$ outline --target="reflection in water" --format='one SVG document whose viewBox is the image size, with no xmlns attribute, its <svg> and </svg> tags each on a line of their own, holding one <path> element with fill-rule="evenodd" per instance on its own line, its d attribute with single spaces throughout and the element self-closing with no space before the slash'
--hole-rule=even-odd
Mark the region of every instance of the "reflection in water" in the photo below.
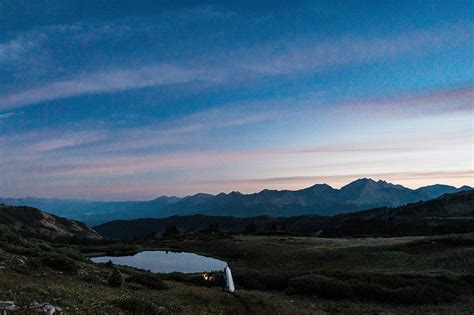
<svg viewBox="0 0 474 315">
<path fill-rule="evenodd" d="M 118 265 L 124 265 L 136 268 L 147 270 L 154 272 L 164 273 L 175 272 L 192 273 L 215 270 L 221 270 L 228 266 L 226 262 L 192 253 L 180 252 L 182 253 L 163 251 L 144 251 L 133 256 L 111 257 L 107 256 L 95 257 L 91 259 L 93 262 L 100 263 L 108 262 L 109 260 Z"/>
</svg>

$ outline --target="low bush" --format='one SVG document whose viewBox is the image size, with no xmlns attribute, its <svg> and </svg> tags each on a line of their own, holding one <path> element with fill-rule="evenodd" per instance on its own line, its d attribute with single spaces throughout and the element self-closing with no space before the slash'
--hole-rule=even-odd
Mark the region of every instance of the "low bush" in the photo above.
<svg viewBox="0 0 474 315">
<path fill-rule="evenodd" d="M 79 272 L 79 278 L 83 281 L 90 283 L 103 283 L 103 279 L 97 274 L 88 272 Z"/>
<path fill-rule="evenodd" d="M 136 273 L 129 276 L 126 280 L 126 282 L 131 283 L 139 284 L 148 288 L 151 289 L 159 290 L 168 289 L 168 285 L 164 282 L 162 280 L 159 276 L 151 273 Z"/>
<path fill-rule="evenodd" d="M 150 315 L 159 314 L 160 312 L 157 306 L 153 303 L 145 300 L 134 298 L 128 298 L 124 299 L 114 300 L 112 303 L 124 311 L 128 312 L 132 314 L 141 315 L 141 314 L 146 315 Z"/>
<path fill-rule="evenodd" d="M 462 275 L 460 278 L 460 280 L 464 281 L 470 285 L 474 288 L 474 273 L 469 273 Z"/>
<path fill-rule="evenodd" d="M 358 299 L 376 301 L 387 303 L 404 304 L 434 304 L 456 301 L 460 295 L 467 293 L 471 290 L 466 282 L 463 278 L 457 280 L 445 277 L 433 277 L 417 275 L 404 275 L 396 274 L 392 275 L 376 274 L 336 273 L 331 276 L 310 274 L 292 278 L 289 282 L 288 291 L 293 294 L 315 295 L 322 297 L 334 299 L 349 298 L 353 297 Z"/>
<path fill-rule="evenodd" d="M 352 297 L 352 290 L 351 286 L 344 282 L 336 279 L 324 276 L 311 274 L 292 278 L 289 282 L 288 288 L 290 293 L 296 294 L 315 295 L 322 297 L 330 298 L 335 299 L 347 298 Z"/>
<path fill-rule="evenodd" d="M 198 274 L 189 274 L 178 272 L 171 272 L 173 273 L 160 274 L 156 276 L 160 278 L 160 279 L 165 280 L 170 280 L 180 282 L 202 285 L 202 281 L 204 281 L 202 275 Z"/>
<path fill-rule="evenodd" d="M 43 257 L 40 259 L 42 265 L 50 268 L 55 270 L 67 272 L 74 272 L 78 270 L 79 268 L 78 264 L 75 261 L 68 257 L 59 255 L 51 255 Z"/>
<path fill-rule="evenodd" d="M 24 256 L 35 257 L 41 256 L 43 252 L 35 243 L 27 241 L 27 240 L 22 239 L 17 242 L 4 242 L 0 240 L 0 246 L 6 251 L 10 253 Z"/>
<path fill-rule="evenodd" d="M 61 255 L 66 256 L 72 259 L 77 261 L 81 261 L 85 262 L 86 260 L 82 254 L 78 251 L 74 249 L 63 247 L 59 248 L 56 249 L 56 250 L 60 256 Z"/>
<path fill-rule="evenodd" d="M 233 273 L 234 273 L 234 277 L 235 283 L 239 286 L 250 289 L 263 290 L 283 290 L 287 288 L 288 284 L 289 277 L 284 273 L 272 272 L 261 272 L 235 269 Z"/>
<path fill-rule="evenodd" d="M 119 287 L 121 286 L 123 282 L 123 278 L 120 272 L 117 268 L 113 268 L 112 271 L 109 276 L 107 282 L 110 287 Z"/>
<path fill-rule="evenodd" d="M 42 251 L 47 252 L 51 252 L 52 250 L 51 246 L 46 243 L 42 242 L 43 243 L 39 243 L 38 246 Z"/>
</svg>

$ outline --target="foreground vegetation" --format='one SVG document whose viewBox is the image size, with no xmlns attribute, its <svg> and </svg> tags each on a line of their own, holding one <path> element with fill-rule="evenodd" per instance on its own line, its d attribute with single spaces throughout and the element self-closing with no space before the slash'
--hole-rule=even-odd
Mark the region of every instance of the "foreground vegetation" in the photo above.
<svg viewBox="0 0 474 315">
<path fill-rule="evenodd" d="M 399 313 L 415 311 L 430 311 L 468 313 L 474 309 L 474 235 L 427 237 L 391 238 L 330 239 L 268 235 L 230 235 L 217 233 L 177 236 L 132 243 L 102 242 L 77 242 L 73 244 L 55 243 L 21 237 L 3 229 L 0 233 L 0 301 L 13 301 L 22 308 L 17 313 L 27 313 L 26 307 L 35 301 L 51 303 L 69 314 L 148 314 L 171 313 L 270 313 L 290 314 L 345 311 L 362 313 L 388 311 Z M 146 249 L 160 249 L 190 251 L 219 258 L 228 262 L 232 268 L 238 292 L 232 295 L 217 287 L 209 287 L 198 274 L 153 274 L 131 268 L 106 264 L 92 264 L 87 257 L 94 255 L 129 254 Z"/>
<path fill-rule="evenodd" d="M 378 238 L 346 239 L 329 239 L 276 236 L 240 236 L 229 239 L 209 239 L 185 237 L 158 241 L 160 247 L 192 251 L 221 258 L 228 261 L 233 268 L 237 284 L 246 289 L 269 290 L 276 290 L 292 294 L 314 295 L 326 298 L 386 302 L 409 305 L 426 304 L 437 304 L 471 299 L 474 287 L 474 239 L 472 235 L 463 236 L 423 237 L 382 239 Z"/>
</svg>

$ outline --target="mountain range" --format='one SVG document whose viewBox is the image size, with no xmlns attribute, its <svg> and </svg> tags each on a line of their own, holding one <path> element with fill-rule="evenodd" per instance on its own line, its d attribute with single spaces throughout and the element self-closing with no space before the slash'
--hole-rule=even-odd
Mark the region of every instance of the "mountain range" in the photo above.
<svg viewBox="0 0 474 315">
<path fill-rule="evenodd" d="M 128 240 L 139 240 L 154 235 L 163 235 L 167 227 L 174 226 L 182 233 L 194 233 L 198 232 L 207 233 L 217 232 L 238 233 L 270 233 L 274 234 L 291 233 L 302 235 L 325 237 L 386 236 L 411 236 L 474 233 L 474 191 L 464 191 L 451 194 L 446 194 L 438 198 L 409 204 L 403 206 L 390 208 L 386 207 L 351 213 L 341 214 L 332 217 L 316 216 L 271 217 L 265 216 L 239 218 L 235 217 L 198 215 L 184 216 L 175 216 L 158 219 L 119 220 L 106 223 L 95 227 L 95 230 L 103 236 L 108 238 Z M 252 232 L 248 227 L 253 227 Z"/>
<path fill-rule="evenodd" d="M 413 189 L 379 180 L 375 181 L 371 179 L 364 178 L 353 181 L 340 189 L 336 189 L 326 184 L 318 184 L 304 189 L 292 191 L 288 190 L 271 190 L 265 189 L 260 192 L 251 194 L 243 194 L 239 192 L 221 193 L 216 195 L 201 193 L 181 198 L 164 196 L 148 201 L 122 201 L 110 202 L 69 199 L 59 199 L 37 198 L 32 197 L 15 199 L 8 198 L 0 199 L 0 203 L 11 205 L 18 205 L 31 206 L 63 217 L 82 221 L 92 226 L 114 220 L 127 220 L 139 218 L 162 218 L 177 215 L 186 215 L 201 214 L 219 216 L 249 217 L 265 215 L 276 216 L 320 215 L 329 216 L 379 207 L 395 207 L 415 202 L 436 198 L 444 194 L 474 189 L 468 186 L 458 188 L 446 185 L 434 185 Z"/>
</svg>

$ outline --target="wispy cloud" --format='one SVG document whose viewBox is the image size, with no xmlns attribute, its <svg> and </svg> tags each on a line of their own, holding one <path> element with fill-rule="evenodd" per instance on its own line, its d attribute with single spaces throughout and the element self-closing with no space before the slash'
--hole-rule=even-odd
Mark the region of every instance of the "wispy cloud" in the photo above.
<svg viewBox="0 0 474 315">
<path fill-rule="evenodd" d="M 458 185 L 472 179 L 471 158 L 462 154 L 441 164 L 425 158 L 436 155 L 438 159 L 445 155 L 455 154 L 460 146 L 470 146 L 466 142 L 472 129 L 458 133 L 435 133 L 428 137 L 424 135 L 401 136 L 397 139 L 391 137 L 389 142 L 383 137 L 375 141 L 363 141 L 287 149 L 261 149 L 242 151 L 201 151 L 167 152 L 143 154 L 133 150 L 111 155 L 91 154 L 98 150 L 94 146 L 75 151 L 66 151 L 76 146 L 82 146 L 94 141 L 94 135 L 83 133 L 41 140 L 42 136 L 37 134 L 36 142 L 30 145 L 20 145 L 16 148 L 2 145 L 2 151 L 6 149 L 14 158 L 10 159 L 3 155 L 1 168 L 3 184 L 21 178 L 27 179 L 28 185 L 22 185 L 22 192 L 31 190 L 55 196 L 55 189 L 65 195 L 93 198 L 98 196 L 110 198 L 150 198 L 159 194 L 184 194 L 202 191 L 213 192 L 239 190 L 250 193 L 264 188 L 283 189 L 298 189 L 317 183 L 328 183 L 337 187 L 359 177 L 371 177 L 416 186 L 438 182 Z M 4 190 L 8 192 L 13 190 L 5 185 Z M 168 177 L 170 172 L 176 175 Z"/>
<path fill-rule="evenodd" d="M 389 116 L 393 118 L 411 118 L 421 116 L 427 117 L 432 115 L 451 114 L 462 112 L 472 112 L 474 101 L 474 86 L 466 86 L 450 90 L 442 90 L 419 93 L 390 98 L 360 101 L 361 100 L 350 101 L 346 101 L 338 103 L 331 109 L 334 114 L 351 117 L 354 119 L 362 119 L 369 116 Z"/>
<path fill-rule="evenodd" d="M 70 126 L 67 131 L 51 128 L 18 134 L 6 135 L 0 138 L 0 143 L 6 148 L 28 148 L 29 152 L 80 148 L 79 154 L 117 152 L 127 153 L 139 149 L 155 149 L 168 145 L 187 146 L 199 139 L 200 135 L 213 131 L 239 127 L 263 125 L 270 122 L 298 123 L 302 118 L 315 117 L 310 120 L 315 123 L 321 119 L 336 117 L 340 119 L 357 119 L 362 120 L 383 118 L 388 114 L 394 119 L 404 119 L 443 113 L 447 114 L 459 111 L 471 112 L 474 99 L 474 87 L 464 89 L 415 95 L 392 99 L 383 99 L 379 101 L 331 103 L 321 103 L 311 95 L 307 98 L 268 99 L 243 103 L 231 103 L 181 116 L 136 127 L 130 127 L 107 123 L 85 122 Z M 391 137 L 385 146 L 373 145 L 356 146 L 349 144 L 343 146 L 331 145 L 304 148 L 296 153 L 328 153 L 363 151 L 367 152 L 400 151 L 409 150 L 414 139 L 408 147 L 405 139 L 398 139 Z M 415 145 L 426 146 L 437 139 L 429 137 Z M 0 115 L 0 119 L 11 117 L 19 113 L 8 112 Z M 472 129 L 463 134 L 464 141 L 472 137 Z M 451 139 L 457 139 L 459 135 L 455 134 Z M 295 153 L 293 149 L 285 153 Z M 83 130 L 81 132 L 73 131 L 77 129 Z"/>
<path fill-rule="evenodd" d="M 371 156 L 384 160 L 387 165 L 391 164 L 392 159 L 396 164 L 406 160 L 406 155 L 412 156 L 413 168 L 420 164 L 416 159 L 416 154 L 424 154 L 428 152 L 439 152 L 440 145 L 453 148 L 459 145 L 465 144 L 466 136 L 463 132 L 456 136 L 449 134 L 445 136 L 437 134 L 429 138 L 421 136 L 412 137 L 408 142 L 406 138 L 393 139 L 388 144 L 383 138 L 373 142 L 343 143 L 302 148 L 286 149 L 265 149 L 242 151 L 198 151 L 151 153 L 146 154 L 133 152 L 133 148 L 126 153 L 101 156 L 91 155 L 86 152 L 97 152 L 96 146 L 81 150 L 82 154 L 73 153 L 66 155 L 51 156 L 47 159 L 41 159 L 43 153 L 91 143 L 101 138 L 88 134 L 83 133 L 65 138 L 55 138 L 27 146 L 21 146 L 21 150 L 27 150 L 29 154 L 19 154 L 26 157 L 24 165 L 17 158 L 11 161 L 4 159 L 5 165 L 12 163 L 18 167 L 38 176 L 52 177 L 61 176 L 67 176 L 94 177 L 103 175 L 117 177 L 134 174 L 147 174 L 170 170 L 203 170 L 208 169 L 217 170 L 233 166 L 253 169 L 266 164 L 261 170 L 278 167 L 282 172 L 289 169 L 293 172 L 315 172 L 341 170 L 347 170 Z M 377 166 L 377 161 L 372 160 L 362 167 L 366 169 L 371 166 Z M 315 164 L 307 161 L 320 161 Z M 342 165 L 339 160 L 345 161 Z M 34 152 L 41 155 L 36 156 Z"/>
<path fill-rule="evenodd" d="M 331 13 L 318 8 L 305 16 L 279 8 L 257 13 L 247 10 L 225 11 L 221 5 L 196 7 L 180 6 L 158 12 L 98 16 L 92 20 L 78 16 L 67 24 L 40 26 L 31 20 L 32 29 L 17 27 L 0 35 L 0 190 L 2 194 L 45 193 L 49 195 L 75 195 L 132 196 L 227 190 L 255 191 L 261 188 L 301 188 L 319 181 L 336 184 L 368 176 L 414 184 L 445 181 L 449 183 L 468 182 L 472 161 L 472 110 L 474 94 L 468 43 L 474 41 L 474 26 L 470 18 L 451 17 L 421 24 L 395 15 L 385 22 L 377 17 L 377 27 L 364 19 L 371 13 L 348 7 L 345 13 L 330 5 Z M 329 19 L 336 27 L 327 32 Z M 346 20 L 347 13 L 354 13 L 354 20 Z"/>
<path fill-rule="evenodd" d="M 346 65 L 365 63 L 380 59 L 385 59 L 405 53 L 419 53 L 424 50 L 456 45 L 473 39 L 474 26 L 462 24 L 452 26 L 442 30 L 427 30 L 391 37 L 359 38 L 352 36 L 337 39 L 321 41 L 313 38 L 285 39 L 284 45 L 277 41 L 263 43 L 258 46 L 236 49 L 223 53 L 217 51 L 187 59 L 173 58 L 160 59 L 153 63 L 136 66 L 99 66 L 95 72 L 70 73 L 65 78 L 56 78 L 33 87 L 26 86 L 17 91 L 0 95 L 0 110 L 88 94 L 111 93 L 148 87 L 162 87 L 168 85 L 205 82 L 215 85 L 232 84 L 241 84 L 249 79 L 271 76 L 289 75 L 300 72 L 315 72 L 326 71 Z M 30 42 L 19 44 L 15 39 L 9 43 L 0 45 L 0 56 L 19 56 L 19 52 Z M 72 32 L 78 37 L 84 30 L 84 26 L 64 26 L 53 28 L 58 32 Z M 103 25 L 93 34 L 84 37 L 111 36 L 110 32 L 114 27 Z"/>
<path fill-rule="evenodd" d="M 7 119 L 12 117 L 19 116 L 23 115 L 23 112 L 3 112 L 5 113 L 0 113 L 0 121 L 3 120 Z"/>
<path fill-rule="evenodd" d="M 365 38 L 361 38 L 354 36 L 347 36 L 338 39 L 320 41 L 306 38 L 298 38 L 280 43 L 271 42 L 252 49 L 247 48 L 232 53 L 236 58 L 236 67 L 265 75 L 278 75 L 304 72 L 325 71 L 331 68 L 338 67 L 349 64 L 361 64 L 381 59 L 385 60 L 406 53 L 421 53 L 427 49 L 434 50 L 443 47 L 452 47 L 474 40 L 474 25 L 464 24 L 452 25 L 442 29 L 434 29 L 410 32 L 397 36 L 392 36 Z"/>
<path fill-rule="evenodd" d="M 102 134 L 95 132 L 80 132 L 75 134 L 56 136 L 58 137 L 52 137 L 48 139 L 43 139 L 31 144 L 31 145 L 25 147 L 26 150 L 32 153 L 37 152 L 41 153 L 58 150 L 81 146 L 87 144 L 94 143 L 104 139 L 104 137 Z"/>
<path fill-rule="evenodd" d="M 189 69 L 169 64 L 158 64 L 143 67 L 136 69 L 115 69 L 101 72 L 91 73 L 85 73 L 73 78 L 55 81 L 29 90 L 17 93 L 9 94 L 0 97 L 0 109 L 4 110 L 9 108 L 18 107 L 28 104 L 72 97 L 86 94 L 107 93 L 148 87 L 153 86 L 161 86 L 187 83 L 195 81 L 213 81 L 217 78 L 204 70 L 194 69 Z"/>
<path fill-rule="evenodd" d="M 3 43 L 0 43 L 0 64 L 13 62 L 22 59 L 27 52 L 36 47 L 38 43 L 38 39 L 19 37 L 14 39 L 13 39 Z"/>
</svg>

